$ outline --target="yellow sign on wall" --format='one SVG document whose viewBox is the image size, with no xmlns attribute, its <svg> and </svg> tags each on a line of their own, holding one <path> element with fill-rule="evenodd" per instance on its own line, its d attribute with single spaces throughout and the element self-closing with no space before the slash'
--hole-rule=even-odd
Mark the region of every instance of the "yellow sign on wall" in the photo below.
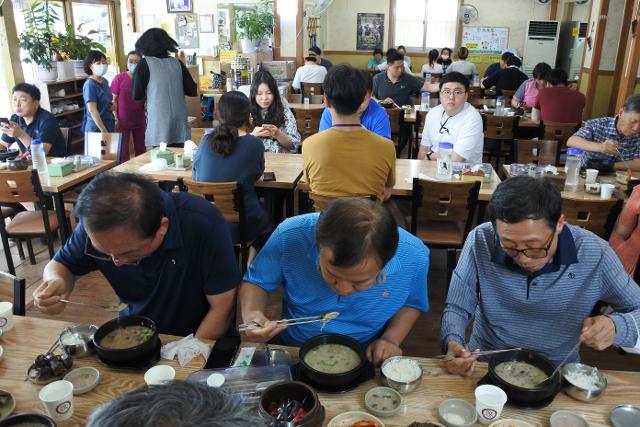
<svg viewBox="0 0 640 427">
<path fill-rule="evenodd" d="M 222 50 L 220 53 L 220 61 L 223 62 L 230 62 L 237 56 L 237 52 L 233 50 Z"/>
</svg>

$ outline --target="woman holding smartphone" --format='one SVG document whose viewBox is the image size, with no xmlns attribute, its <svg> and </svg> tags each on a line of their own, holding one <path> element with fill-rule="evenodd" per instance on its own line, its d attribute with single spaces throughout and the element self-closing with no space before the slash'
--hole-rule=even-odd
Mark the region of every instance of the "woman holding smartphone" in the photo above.
<svg viewBox="0 0 640 427">
<path fill-rule="evenodd" d="M 261 139 L 264 145 L 264 150 L 270 152 L 296 152 L 301 140 L 294 115 L 281 97 L 275 79 L 268 71 L 258 71 L 254 76 L 250 92 L 251 104 L 251 115 L 253 119 L 254 128 L 251 134 Z"/>
<path fill-rule="evenodd" d="M 268 213 L 259 201 L 255 188 L 255 184 L 263 175 L 265 166 L 263 145 L 260 139 L 247 132 L 251 125 L 250 104 L 249 100 L 243 92 L 233 91 L 224 94 L 219 100 L 219 116 L 220 124 L 210 133 L 204 135 L 195 156 L 192 169 L 192 177 L 195 181 L 206 182 L 223 182 L 236 181 L 242 184 L 243 189 L 248 238 L 254 241 L 254 246 L 260 247 L 255 243 L 256 239 L 261 242 L 266 240 L 256 238 L 266 235 L 271 229 L 271 223 Z M 229 223 L 231 235 L 234 242 L 238 241 L 238 223 Z"/>
</svg>

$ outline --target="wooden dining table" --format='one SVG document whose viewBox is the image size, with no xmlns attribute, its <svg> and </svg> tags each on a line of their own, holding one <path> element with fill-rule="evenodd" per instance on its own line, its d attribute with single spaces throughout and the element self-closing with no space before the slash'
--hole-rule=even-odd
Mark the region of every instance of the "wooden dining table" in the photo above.
<svg viewBox="0 0 640 427">
<path fill-rule="evenodd" d="M 284 198 L 286 214 L 287 217 L 293 216 L 293 191 L 302 175 L 303 167 L 303 160 L 300 154 L 277 153 L 265 152 L 265 172 L 273 172 L 275 176 L 275 180 L 271 181 L 260 180 L 255 183 L 256 189 L 263 189 L 273 191 Z M 192 168 L 190 167 L 183 170 L 173 170 L 167 169 L 159 171 L 144 171 L 139 168 L 151 162 L 151 153 L 148 151 L 140 155 L 130 159 L 114 168 L 114 172 L 119 173 L 131 173 L 140 174 L 154 181 L 175 181 L 179 178 L 191 178 L 192 174 Z M 181 148 L 171 147 L 170 150 L 176 153 L 182 153 L 185 151 Z"/>
<path fill-rule="evenodd" d="M 42 387 L 25 380 L 26 371 L 37 356 L 47 350 L 65 328 L 73 324 L 54 320 L 15 316 L 13 330 L 7 332 L 0 339 L 0 343 L 4 348 L 4 355 L 0 363 L 0 388 L 11 392 L 16 400 L 15 413 L 37 412 L 45 413 L 44 407 L 37 397 Z M 438 406 L 446 399 L 461 398 L 474 405 L 474 391 L 478 381 L 485 375 L 488 366 L 484 363 L 478 363 L 474 373 L 468 378 L 446 373 L 440 360 L 429 358 L 416 358 L 424 371 L 421 383 L 415 391 L 404 395 L 401 409 L 395 416 L 382 419 L 387 427 L 406 426 L 413 422 L 441 422 L 438 418 Z M 599 399 L 591 402 L 580 402 L 560 392 L 549 406 L 539 409 L 523 409 L 506 404 L 501 418 L 515 418 L 527 421 L 538 427 L 546 427 L 551 414 L 558 410 L 570 410 L 584 417 L 591 427 L 609 427 L 608 414 L 615 406 L 625 404 L 638 404 L 640 396 L 640 372 L 605 371 L 608 383 L 607 389 Z M 120 395 L 144 385 L 143 371 L 113 369 L 101 363 L 94 354 L 81 358 L 75 358 L 73 367 L 91 366 L 100 370 L 100 382 L 95 389 L 85 394 L 74 396 L 75 409 L 72 419 L 57 423 L 61 427 L 82 426 L 97 407 Z M 320 401 L 326 411 L 324 425 L 338 414 L 351 410 L 365 411 L 364 396 L 369 389 L 383 382 L 377 372 L 374 378 L 364 382 L 351 391 L 335 394 L 319 393 Z M 204 367 L 204 358 L 198 357 L 184 367 L 180 367 L 176 360 L 161 360 L 157 363 L 169 365 L 176 370 L 176 380 L 184 380 L 192 373 Z M 163 344 L 179 339 L 174 336 L 160 335 Z M 282 347 L 292 354 L 293 360 L 297 360 L 298 348 Z M 252 346 L 256 344 L 243 343 Z"/>
<path fill-rule="evenodd" d="M 67 221 L 64 205 L 64 193 L 88 181 L 100 173 L 113 168 L 116 164 L 116 160 L 99 160 L 96 165 L 62 177 L 55 177 L 51 176 L 47 173 L 39 174 L 40 181 L 44 194 L 52 197 L 57 218 L 60 229 L 62 241 L 66 241 L 71 233 L 70 225 Z"/>
<path fill-rule="evenodd" d="M 321 110 L 325 108 L 323 104 L 310 104 L 306 105 L 303 103 L 288 103 L 289 107 L 294 110 Z"/>
</svg>

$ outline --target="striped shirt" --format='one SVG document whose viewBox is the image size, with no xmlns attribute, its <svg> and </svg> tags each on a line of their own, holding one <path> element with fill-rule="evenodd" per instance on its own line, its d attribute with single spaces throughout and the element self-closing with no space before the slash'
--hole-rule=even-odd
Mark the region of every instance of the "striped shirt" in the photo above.
<svg viewBox="0 0 640 427">
<path fill-rule="evenodd" d="M 601 143 L 608 139 L 612 140 L 618 143 L 618 148 L 621 154 L 611 155 L 598 152 L 585 152 L 582 157 L 582 166 L 586 166 L 589 160 L 595 160 L 607 163 L 614 163 L 623 160 L 627 161 L 640 158 L 640 134 L 628 137 L 619 134 L 616 127 L 617 117 L 605 117 L 594 119 L 589 121 L 574 134 L 589 141 Z"/>
<path fill-rule="evenodd" d="M 521 347 L 540 353 L 558 364 L 578 342 L 584 322 L 597 302 L 601 300 L 611 304 L 617 311 L 609 315 L 616 327 L 615 346 L 634 347 L 639 333 L 635 325 L 640 325 L 640 288 L 625 272 L 618 258 L 606 242 L 590 232 L 566 223 L 559 237 L 558 249 L 553 259 L 537 274 L 527 272 L 516 265 L 499 247 L 492 223 L 485 223 L 474 229 L 468 236 L 452 279 L 442 319 L 441 339 L 444 347 L 449 340 L 465 343 L 465 329 L 471 318 L 476 316 L 467 348 L 487 350 Z M 579 353 L 570 356 L 569 361 L 579 361 Z"/>
<path fill-rule="evenodd" d="M 283 287 L 283 318 L 306 317 L 337 311 L 341 315 L 325 325 L 322 332 L 320 323 L 313 323 L 285 329 L 279 336 L 284 344 L 298 346 L 308 339 L 321 333 L 336 333 L 348 335 L 366 345 L 379 337 L 389 320 L 403 307 L 409 307 L 424 312 L 428 312 L 427 275 L 429 264 L 429 250 L 421 241 L 399 227 L 399 242 L 395 256 L 386 264 L 383 275 L 386 279 L 366 290 L 344 297 L 337 294 L 326 284 L 319 270 L 319 252 L 315 239 L 315 229 L 319 214 L 315 213 L 289 218 L 280 224 L 249 268 L 243 280 L 258 286 L 269 293 Z"/>
</svg>

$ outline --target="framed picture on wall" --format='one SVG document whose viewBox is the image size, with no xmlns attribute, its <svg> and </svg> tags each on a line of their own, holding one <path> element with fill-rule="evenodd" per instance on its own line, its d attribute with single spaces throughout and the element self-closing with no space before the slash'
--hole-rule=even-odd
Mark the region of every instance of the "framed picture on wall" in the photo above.
<svg viewBox="0 0 640 427">
<path fill-rule="evenodd" d="M 198 15 L 199 26 L 201 34 L 202 33 L 215 33 L 214 19 L 214 15 Z"/>
<path fill-rule="evenodd" d="M 180 13 L 189 12 L 189 13 L 193 12 L 193 4 L 192 0 L 167 0 L 167 13 Z"/>
<path fill-rule="evenodd" d="M 372 13 L 357 13 L 356 50 L 372 50 L 377 48 L 382 49 L 383 47 L 384 35 L 384 14 Z"/>
</svg>

